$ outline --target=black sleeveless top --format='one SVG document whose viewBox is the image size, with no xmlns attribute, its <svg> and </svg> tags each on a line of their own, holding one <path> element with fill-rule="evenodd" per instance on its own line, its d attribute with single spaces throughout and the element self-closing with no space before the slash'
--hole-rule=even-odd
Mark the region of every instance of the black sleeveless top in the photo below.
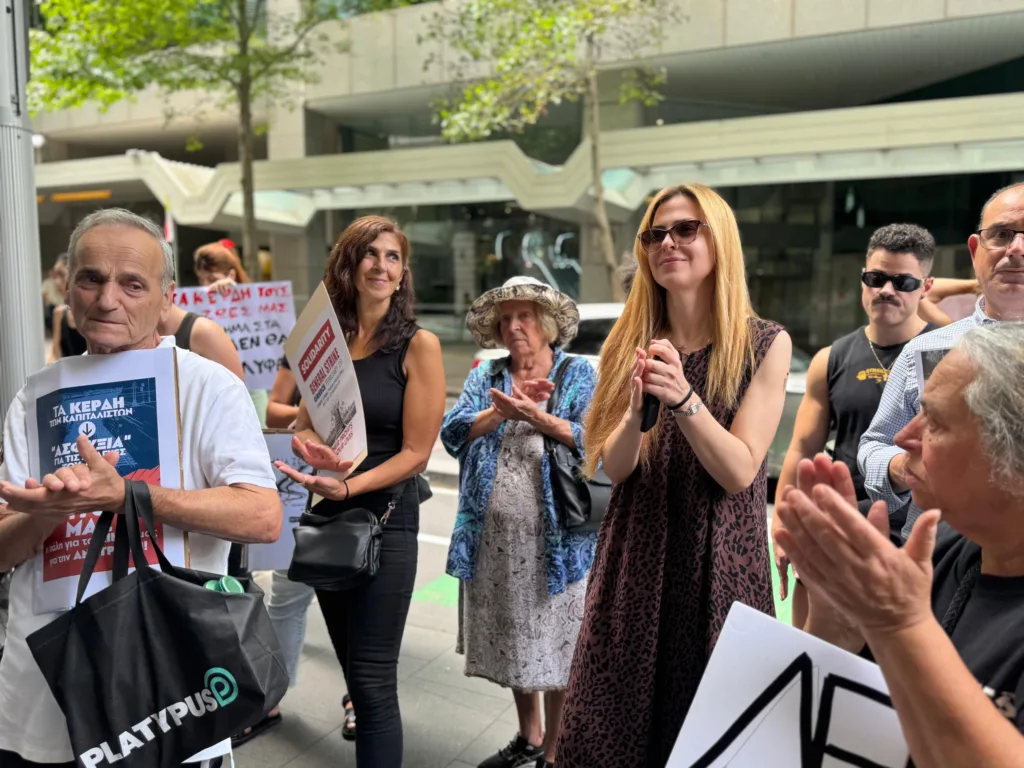
<svg viewBox="0 0 1024 768">
<path fill-rule="evenodd" d="M 176 347 L 186 350 L 191 350 L 190 342 L 192 330 L 196 321 L 201 316 L 192 312 L 188 312 L 174 335 Z"/>
<path fill-rule="evenodd" d="M 62 312 L 61 319 L 61 335 L 60 342 L 61 358 L 66 357 L 79 356 L 83 354 L 87 351 L 87 344 L 85 338 L 79 333 L 77 329 L 70 327 L 68 316 L 71 311 L 69 307 Z"/>
<path fill-rule="evenodd" d="M 410 336 L 398 349 L 390 352 L 377 351 L 365 358 L 353 361 L 362 399 L 367 437 L 367 457 L 356 470 L 361 473 L 379 466 L 401 451 L 403 442 L 403 410 L 406 376 L 403 370 L 404 363 L 412 337 Z"/>
<path fill-rule="evenodd" d="M 830 431 L 836 432 L 834 458 L 849 466 L 859 501 L 868 498 L 863 479 L 858 467 L 857 456 L 861 437 L 870 425 L 878 408 L 889 370 L 903 349 L 905 343 L 883 347 L 869 344 L 865 326 L 833 342 L 828 359 L 827 374 Z M 933 330 L 935 326 L 927 324 L 921 333 Z"/>
</svg>

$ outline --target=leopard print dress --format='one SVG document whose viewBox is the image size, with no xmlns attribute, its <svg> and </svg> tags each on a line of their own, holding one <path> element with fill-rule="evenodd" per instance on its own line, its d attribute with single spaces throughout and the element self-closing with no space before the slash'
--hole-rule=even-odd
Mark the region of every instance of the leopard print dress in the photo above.
<svg viewBox="0 0 1024 768">
<path fill-rule="evenodd" d="M 584 620 L 574 656 L 557 755 L 558 768 L 658 768 L 666 764 L 732 602 L 738 601 L 774 616 L 766 519 L 767 493 L 766 461 L 747 490 L 730 496 L 708 475 L 678 428 L 663 415 L 661 436 L 648 470 L 638 469 L 626 482 L 615 487 L 600 533 L 588 591 Z M 782 327 L 770 321 L 751 318 L 755 370 Z M 705 390 L 710 347 L 692 354 L 685 362 L 685 376 L 699 394 Z M 730 428 L 737 409 L 711 405 L 709 411 L 726 429 Z M 749 365 L 739 389 L 738 405 L 747 391 L 752 373 Z"/>
</svg>

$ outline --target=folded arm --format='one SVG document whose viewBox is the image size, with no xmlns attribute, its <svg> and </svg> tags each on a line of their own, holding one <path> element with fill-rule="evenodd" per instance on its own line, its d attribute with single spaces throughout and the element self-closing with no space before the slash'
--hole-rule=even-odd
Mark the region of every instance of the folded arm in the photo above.
<svg viewBox="0 0 1024 768">
<path fill-rule="evenodd" d="M 919 407 L 916 384 L 909 379 L 916 375 L 912 363 L 912 353 L 905 349 L 892 367 L 878 408 L 869 428 L 861 438 L 858 454 L 858 465 L 864 477 L 865 488 L 872 499 L 885 501 L 891 511 L 903 506 L 907 489 L 902 470 L 905 459 L 905 452 L 894 444 L 896 434 L 913 419 Z M 915 407 L 911 407 L 911 399 L 916 400 Z M 911 393 L 909 385 L 913 385 Z"/>
</svg>

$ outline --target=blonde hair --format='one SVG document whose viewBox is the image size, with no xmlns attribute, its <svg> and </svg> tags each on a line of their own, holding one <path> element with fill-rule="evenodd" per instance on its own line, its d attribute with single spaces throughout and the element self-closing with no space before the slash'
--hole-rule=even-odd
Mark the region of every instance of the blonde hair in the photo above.
<svg viewBox="0 0 1024 768">
<path fill-rule="evenodd" d="M 738 228 L 731 208 L 715 191 L 699 183 L 665 188 L 653 198 L 643 218 L 638 232 L 649 230 L 659 208 L 665 201 L 681 195 L 695 201 L 710 232 L 713 245 L 712 345 L 706 388 L 701 394 L 706 401 L 730 407 L 735 404 L 746 365 L 753 362 L 753 349 L 749 318 L 756 316 L 750 301 Z M 670 334 L 665 290 L 653 278 L 648 257 L 638 238 L 634 245 L 636 272 L 623 312 L 608 336 L 601 353 L 598 383 L 585 423 L 586 473 L 591 476 L 595 473 L 605 443 L 618 425 L 629 405 L 632 388 L 630 378 L 636 347 L 647 348 L 651 340 Z M 660 423 L 644 435 L 639 459 L 646 465 L 660 435 Z"/>
</svg>

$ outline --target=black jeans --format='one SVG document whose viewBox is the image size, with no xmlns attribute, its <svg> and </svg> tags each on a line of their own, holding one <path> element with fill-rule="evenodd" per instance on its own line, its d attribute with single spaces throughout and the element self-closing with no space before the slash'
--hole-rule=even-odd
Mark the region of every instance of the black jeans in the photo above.
<svg viewBox="0 0 1024 768">
<path fill-rule="evenodd" d="M 398 497 L 388 493 L 365 494 L 345 502 L 322 502 L 316 509 L 322 514 L 360 507 L 370 509 L 380 516 L 391 500 L 396 498 L 396 505 L 384 527 L 379 570 L 369 583 L 357 590 L 336 592 L 316 590 L 317 598 L 346 681 L 356 714 L 356 756 L 358 768 L 401 768 L 403 757 L 403 733 L 398 698 L 397 671 L 400 648 L 413 590 L 418 558 L 419 501 L 415 482 L 409 481 Z"/>
<path fill-rule="evenodd" d="M 55 764 L 50 763 L 46 764 L 35 763 L 25 760 L 15 753 L 0 750 L 0 768 L 76 768 L 78 763 L 74 762 Z M 200 763 L 184 764 L 189 768 L 222 768 L 223 760 L 219 757 L 212 760 Z"/>
</svg>

